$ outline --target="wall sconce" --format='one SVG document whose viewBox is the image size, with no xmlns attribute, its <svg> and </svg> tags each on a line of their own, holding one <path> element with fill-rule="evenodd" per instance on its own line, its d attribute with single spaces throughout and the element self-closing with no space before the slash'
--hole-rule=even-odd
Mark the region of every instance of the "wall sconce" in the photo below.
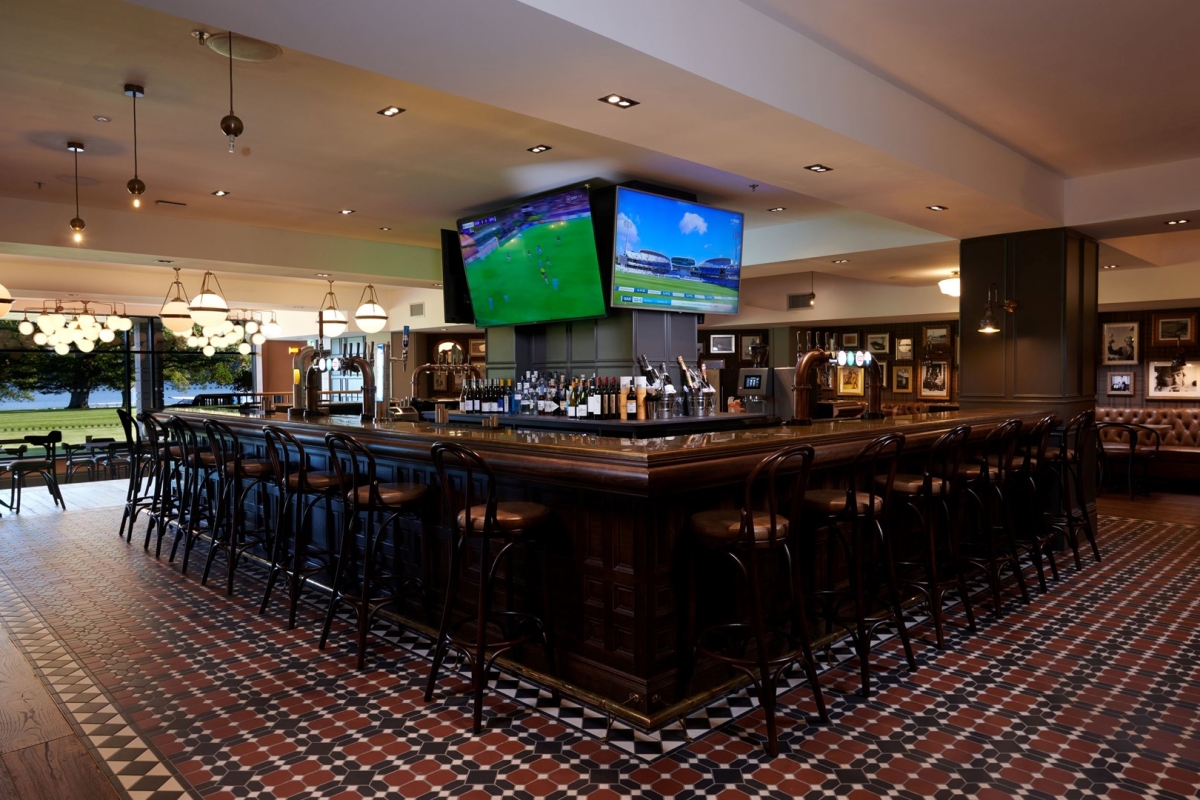
<svg viewBox="0 0 1200 800">
<path fill-rule="evenodd" d="M 1006 299 L 1001 303 L 997 285 L 993 281 L 988 290 L 987 302 L 985 306 L 985 313 L 980 323 L 979 332 L 988 334 L 1000 332 L 999 322 L 993 312 L 993 305 L 1000 305 L 1005 312 L 1011 313 L 1015 311 L 1018 306 L 1016 301 Z"/>
<path fill-rule="evenodd" d="M 1173 358 L 1170 365 L 1171 371 L 1176 372 L 1182 370 L 1187 364 L 1185 351 L 1181 344 L 1181 338 L 1177 336 L 1177 351 Z"/>
</svg>

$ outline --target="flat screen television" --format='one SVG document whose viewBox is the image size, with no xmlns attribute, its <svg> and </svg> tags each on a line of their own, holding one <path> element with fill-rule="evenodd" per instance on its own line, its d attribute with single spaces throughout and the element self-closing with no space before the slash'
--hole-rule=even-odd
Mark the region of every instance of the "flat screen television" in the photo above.
<svg viewBox="0 0 1200 800">
<path fill-rule="evenodd" d="M 474 315 L 467 285 L 457 230 L 441 230 L 444 322 L 455 324 L 474 324 Z"/>
<path fill-rule="evenodd" d="M 743 234 L 743 214 L 621 187 L 617 187 L 611 298 L 611 307 L 710 314 L 738 314 Z"/>
<path fill-rule="evenodd" d="M 594 234 L 588 186 L 577 186 L 532 197 L 496 211 L 458 220 L 458 234 L 477 327 L 542 323 L 604 316 L 606 312 L 605 296 Z"/>
</svg>

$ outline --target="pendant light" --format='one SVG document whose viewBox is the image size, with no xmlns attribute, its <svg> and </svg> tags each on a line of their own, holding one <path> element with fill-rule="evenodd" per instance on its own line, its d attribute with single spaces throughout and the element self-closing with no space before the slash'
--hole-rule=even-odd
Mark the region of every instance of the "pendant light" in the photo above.
<svg viewBox="0 0 1200 800">
<path fill-rule="evenodd" d="M 73 238 L 76 243 L 81 243 L 83 239 L 82 232 L 86 226 L 84 220 L 80 217 L 79 204 L 78 154 L 85 151 L 84 144 L 77 142 L 68 142 L 67 149 L 74 154 L 75 204 L 76 216 L 70 221 L 70 228 L 74 231 Z"/>
<path fill-rule="evenodd" d="M 2 284 L 0 284 L 0 317 L 4 316 L 9 310 L 14 302 L 11 294 L 7 288 Z"/>
<path fill-rule="evenodd" d="M 194 323 L 189 307 L 186 291 L 180 279 L 180 268 L 174 268 L 175 278 L 169 288 L 163 305 L 160 311 L 160 318 L 164 327 L 173 333 L 178 334 L 188 333 L 192 330 Z"/>
<path fill-rule="evenodd" d="M 953 271 L 953 277 L 944 279 L 938 281 L 938 286 L 941 293 L 953 297 L 959 297 L 961 293 L 961 281 L 958 275 L 958 271 Z"/>
<path fill-rule="evenodd" d="M 323 300 L 321 309 L 319 313 L 319 322 L 325 336 L 332 338 L 338 337 L 347 329 L 348 319 L 338 306 L 337 300 L 332 288 L 334 280 L 328 280 L 329 289 Z"/>
<path fill-rule="evenodd" d="M 220 326 L 226 319 L 229 312 L 228 304 L 219 292 L 220 288 L 219 282 L 211 271 L 206 271 L 203 277 L 200 293 L 190 301 L 188 308 L 191 317 L 194 322 L 202 326 Z M 209 283 L 216 283 L 216 291 L 211 287 Z"/>
<path fill-rule="evenodd" d="M 388 317 L 385 310 L 379 303 L 374 285 L 368 284 L 360 298 L 360 305 L 355 312 L 354 318 L 360 329 L 367 333 L 374 333 L 383 329 L 388 321 Z"/>
<path fill-rule="evenodd" d="M 234 114 L 233 103 L 233 65 L 232 42 L 232 31 L 228 32 L 229 64 L 230 112 L 221 120 L 220 128 L 228 138 L 229 144 L 229 153 L 235 153 L 235 138 L 244 132 L 244 123 Z"/>
<path fill-rule="evenodd" d="M 141 204 L 141 196 L 145 191 L 145 184 L 138 176 L 138 151 L 136 106 L 138 97 L 144 97 L 145 93 L 143 86 L 132 84 L 124 84 L 124 94 L 132 98 L 133 106 L 133 137 L 134 177 L 127 182 L 127 190 L 133 197 L 133 208 L 139 208 Z"/>
</svg>

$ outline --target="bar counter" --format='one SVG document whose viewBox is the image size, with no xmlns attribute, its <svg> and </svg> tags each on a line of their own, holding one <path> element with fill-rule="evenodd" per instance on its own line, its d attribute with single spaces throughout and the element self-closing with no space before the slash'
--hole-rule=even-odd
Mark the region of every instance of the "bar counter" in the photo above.
<svg viewBox="0 0 1200 800">
<path fill-rule="evenodd" d="M 481 453 L 497 474 L 500 499 L 540 502 L 554 513 L 550 535 L 554 607 L 550 612 L 560 672 L 557 680 L 544 676 L 539 648 L 528 648 L 511 667 L 641 728 L 653 728 L 673 720 L 678 713 L 719 689 L 731 676 L 719 670 L 697 671 L 686 690 L 676 681 L 681 645 L 686 639 L 684 548 L 680 547 L 690 514 L 710 508 L 737 507 L 746 475 L 762 456 L 787 445 L 808 443 L 816 450 L 813 485 L 836 485 L 837 467 L 847 464 L 868 441 L 887 433 L 904 433 L 906 458 L 914 458 L 914 468 L 937 436 L 958 425 L 973 426 L 972 440 L 982 438 L 997 422 L 1016 417 L 1031 427 L 1045 412 L 976 409 L 873 420 L 820 421 L 808 426 L 782 426 L 637 440 L 568 433 L 397 422 L 362 422 L 355 418 L 329 417 L 317 421 L 289 419 L 283 415 L 174 410 L 170 412 L 198 428 L 216 414 L 255 447 L 263 446 L 262 427 L 270 423 L 288 430 L 305 444 L 317 470 L 325 468 L 324 434 L 335 429 L 364 441 L 380 462 L 380 481 L 409 480 L 432 485 L 431 518 L 438 529 L 436 554 L 399 554 L 412 575 L 430 563 L 440 605 L 448 564 L 449 531 L 429 451 L 435 441 L 453 440 Z M 701 594 L 716 595 L 731 608 L 734 601 L 731 572 L 701 574 Z M 397 609 L 399 618 L 425 630 L 437 626 L 415 606 Z M 459 598 L 470 598 L 474 576 L 467 574 Z M 514 567 L 519 594 L 523 594 L 523 569 Z M 533 609 L 542 593 L 529 589 Z M 704 580 L 720 582 L 706 592 Z M 333 640 L 346 633 L 334 625 Z"/>
</svg>

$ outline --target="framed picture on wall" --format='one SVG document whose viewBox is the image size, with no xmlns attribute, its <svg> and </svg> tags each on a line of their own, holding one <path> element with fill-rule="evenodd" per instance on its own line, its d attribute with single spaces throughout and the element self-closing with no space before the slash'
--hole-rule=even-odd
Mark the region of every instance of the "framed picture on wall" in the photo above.
<svg viewBox="0 0 1200 800">
<path fill-rule="evenodd" d="M 1147 379 L 1146 396 L 1150 399 L 1173 400 L 1183 398 L 1200 398 L 1200 362 L 1187 361 L 1182 368 L 1173 368 L 1171 362 L 1149 362 L 1147 369 Z"/>
<path fill-rule="evenodd" d="M 1135 378 L 1133 372 L 1114 372 L 1108 373 L 1108 395 L 1115 395 L 1130 396 L 1134 394 Z"/>
<path fill-rule="evenodd" d="M 873 356 L 885 356 L 890 354 L 890 333 L 868 333 L 866 336 L 866 350 Z"/>
<path fill-rule="evenodd" d="M 449 391 L 448 373 L 444 372 L 435 372 L 433 376 L 433 388 L 434 392 L 441 392 L 443 393 Z"/>
<path fill-rule="evenodd" d="M 858 332 L 846 333 L 841 334 L 840 338 L 843 349 L 857 349 L 860 345 Z"/>
<path fill-rule="evenodd" d="M 714 334 L 710 335 L 709 352 L 715 354 L 731 354 L 735 352 L 735 334 Z"/>
<path fill-rule="evenodd" d="M 762 339 L 761 335 L 742 335 L 740 345 L 740 357 L 742 361 L 753 361 L 753 356 L 752 347 L 761 344 Z"/>
<path fill-rule="evenodd" d="M 949 399 L 949 385 L 950 378 L 948 361 L 927 361 L 920 364 L 918 391 L 918 396 L 925 399 Z"/>
<path fill-rule="evenodd" d="M 863 384 L 864 380 L 863 369 L 858 367 L 837 366 L 837 390 L 840 395 L 862 396 L 864 392 Z"/>
<path fill-rule="evenodd" d="M 924 342 L 927 347 L 943 352 L 948 351 L 950 343 L 950 325 L 939 324 L 937 325 L 929 325 L 923 326 L 923 332 Z"/>
<path fill-rule="evenodd" d="M 913 360 L 914 346 L 912 338 L 898 338 L 896 341 L 896 351 L 895 356 L 897 361 L 909 361 Z"/>
<path fill-rule="evenodd" d="M 895 366 L 893 369 L 893 379 L 892 392 L 898 394 L 909 394 L 913 392 L 912 374 L 913 370 L 913 366 Z"/>
<path fill-rule="evenodd" d="M 1177 343 L 1181 345 L 1196 344 L 1197 340 L 1196 323 L 1197 318 L 1196 314 L 1153 314 L 1152 319 L 1152 344 L 1156 346 L 1169 346 Z"/>
<path fill-rule="evenodd" d="M 1102 334 L 1102 363 L 1106 365 L 1135 365 L 1139 363 L 1139 322 L 1126 322 L 1104 323 Z"/>
<path fill-rule="evenodd" d="M 486 339 L 470 339 L 468 342 L 468 350 L 469 358 L 473 360 L 480 359 L 485 359 L 487 354 Z"/>
</svg>

